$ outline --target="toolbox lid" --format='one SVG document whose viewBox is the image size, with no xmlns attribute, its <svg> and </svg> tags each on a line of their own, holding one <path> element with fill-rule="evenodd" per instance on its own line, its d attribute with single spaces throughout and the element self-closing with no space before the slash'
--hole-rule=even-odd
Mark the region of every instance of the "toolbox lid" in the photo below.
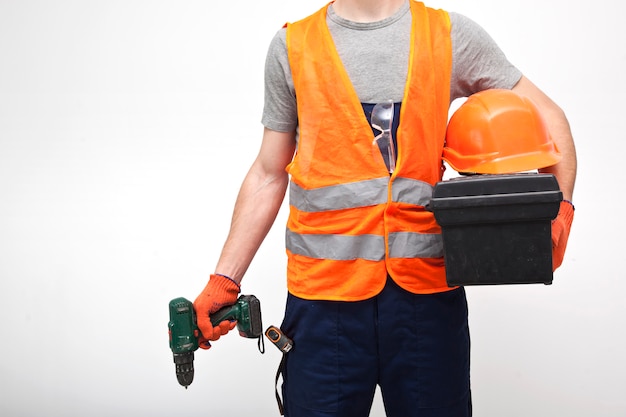
<svg viewBox="0 0 626 417">
<path fill-rule="evenodd" d="M 559 205 L 562 200 L 562 193 L 559 188 L 556 178 L 551 174 L 521 173 L 523 174 L 505 174 L 483 175 L 455 178 L 450 180 L 437 183 L 433 192 L 433 197 L 426 208 L 433 213 L 440 226 L 459 224 L 502 222 L 513 221 L 531 221 L 541 219 L 554 219 L 558 213 Z"/>
<path fill-rule="evenodd" d="M 433 198 L 472 196 L 502 194 L 527 193 L 534 193 L 548 191 L 560 191 L 558 183 L 554 175 L 550 174 L 526 173 L 519 173 L 515 174 L 490 174 L 459 177 L 437 183 L 433 192 Z"/>
</svg>

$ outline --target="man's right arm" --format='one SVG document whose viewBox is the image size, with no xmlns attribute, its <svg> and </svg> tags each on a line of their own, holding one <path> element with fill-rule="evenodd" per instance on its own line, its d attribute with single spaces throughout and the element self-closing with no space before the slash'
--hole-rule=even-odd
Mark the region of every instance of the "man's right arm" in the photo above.
<svg viewBox="0 0 626 417">
<path fill-rule="evenodd" d="M 223 274 L 240 283 L 253 258 L 272 225 L 283 201 L 288 183 L 288 175 L 285 169 L 292 159 L 295 151 L 295 132 L 279 132 L 265 128 L 259 153 L 246 176 L 243 182 L 236 201 L 229 234 L 216 267 L 216 273 Z"/>
<path fill-rule="evenodd" d="M 234 323 L 224 321 L 215 327 L 211 324 L 210 315 L 219 310 L 221 307 L 235 303 L 240 290 L 240 283 L 253 258 L 273 223 L 284 198 L 288 182 L 288 175 L 285 169 L 292 159 L 295 151 L 295 132 L 280 132 L 265 128 L 259 154 L 250 168 L 241 186 L 235 205 L 229 234 L 223 248 L 214 274 L 212 274 L 206 286 L 194 302 L 198 326 L 202 334 L 199 340 L 199 346 L 204 349 L 209 349 L 208 340 L 216 340 L 234 327 Z"/>
</svg>

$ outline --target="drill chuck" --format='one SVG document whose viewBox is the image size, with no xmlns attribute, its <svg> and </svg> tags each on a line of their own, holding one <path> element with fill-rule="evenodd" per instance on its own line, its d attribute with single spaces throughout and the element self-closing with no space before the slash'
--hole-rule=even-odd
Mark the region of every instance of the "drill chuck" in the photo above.
<svg viewBox="0 0 626 417">
<path fill-rule="evenodd" d="M 176 369 L 176 376 L 178 381 L 180 385 L 185 387 L 185 389 L 193 382 L 194 374 L 194 367 L 193 363 L 194 359 L 194 352 L 187 352 L 185 353 L 174 353 L 173 357 Z"/>
</svg>

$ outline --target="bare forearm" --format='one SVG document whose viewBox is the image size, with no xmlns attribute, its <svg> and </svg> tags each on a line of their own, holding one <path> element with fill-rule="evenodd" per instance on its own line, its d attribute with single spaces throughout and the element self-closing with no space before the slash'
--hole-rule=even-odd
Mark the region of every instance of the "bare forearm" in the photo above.
<svg viewBox="0 0 626 417">
<path fill-rule="evenodd" d="M 239 283 L 243 277 L 259 247 L 273 224 L 284 197 L 288 179 L 286 173 L 281 177 L 266 178 L 257 174 L 253 167 L 244 181 L 237 199 L 234 210 L 229 234 L 216 267 L 216 272 L 227 275 Z"/>
<path fill-rule="evenodd" d="M 288 183 L 288 175 L 285 169 L 292 158 L 295 150 L 295 132 L 277 132 L 265 128 L 261 148 L 257 157 L 245 178 L 238 195 L 233 214 L 230 231 L 217 264 L 215 273 L 226 275 L 240 283 L 253 258 L 272 225 L 283 201 Z"/>
<path fill-rule="evenodd" d="M 562 158 L 560 162 L 555 165 L 541 169 L 540 172 L 549 173 L 554 174 L 558 181 L 561 190 L 563 194 L 563 198 L 567 200 L 572 200 L 577 171 L 577 160 L 575 146 L 572 138 L 572 134 L 567 120 L 564 114 L 562 114 L 552 117 L 553 122 L 549 126 L 553 139 L 561 152 Z"/>
</svg>

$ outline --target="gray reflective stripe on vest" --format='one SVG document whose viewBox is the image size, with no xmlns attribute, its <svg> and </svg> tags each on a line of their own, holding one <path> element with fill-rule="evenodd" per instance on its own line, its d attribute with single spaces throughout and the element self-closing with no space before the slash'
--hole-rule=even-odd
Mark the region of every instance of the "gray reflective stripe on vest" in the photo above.
<svg viewBox="0 0 626 417">
<path fill-rule="evenodd" d="M 373 261 L 379 261 L 385 258 L 384 236 L 370 235 L 360 235 L 356 236 L 348 235 L 320 234 L 297 234 L 287 229 L 286 236 L 286 245 L 288 250 L 293 253 L 311 258 L 320 259 L 336 260 L 340 261 L 345 260 L 363 259 Z M 407 232 L 390 233 L 390 258 L 434 258 L 443 256 L 443 242 L 440 234 L 424 234 Z"/>
<path fill-rule="evenodd" d="M 409 232 L 396 232 L 389 235 L 390 258 L 435 258 L 443 256 L 443 240 L 441 234 L 424 234 Z"/>
<path fill-rule="evenodd" d="M 392 197 L 393 201 L 422 206 L 427 205 L 432 197 L 433 187 L 428 183 L 422 181 L 401 177 L 397 177 L 392 184 Z"/>
<path fill-rule="evenodd" d="M 385 252 L 384 237 L 375 235 L 360 235 L 356 236 L 348 235 L 324 234 L 297 234 L 287 229 L 286 236 L 286 241 L 287 249 L 292 253 L 316 259 L 345 260 L 363 259 L 373 261 L 379 261 L 385 259 Z"/>
<path fill-rule="evenodd" d="M 299 210 L 305 212 L 319 212 L 359 207 L 363 207 L 386 203 L 387 199 L 387 189 L 390 178 L 386 177 L 369 180 L 324 187 L 306 190 L 293 182 L 290 183 L 290 204 Z"/>
<path fill-rule="evenodd" d="M 386 177 L 369 180 L 312 189 L 307 190 L 292 182 L 290 184 L 290 204 L 299 210 L 305 212 L 319 212 L 383 204 L 387 203 L 387 188 L 390 180 Z M 400 177 L 395 179 L 392 186 L 392 201 L 424 206 L 429 203 L 434 188 L 426 182 Z"/>
</svg>

